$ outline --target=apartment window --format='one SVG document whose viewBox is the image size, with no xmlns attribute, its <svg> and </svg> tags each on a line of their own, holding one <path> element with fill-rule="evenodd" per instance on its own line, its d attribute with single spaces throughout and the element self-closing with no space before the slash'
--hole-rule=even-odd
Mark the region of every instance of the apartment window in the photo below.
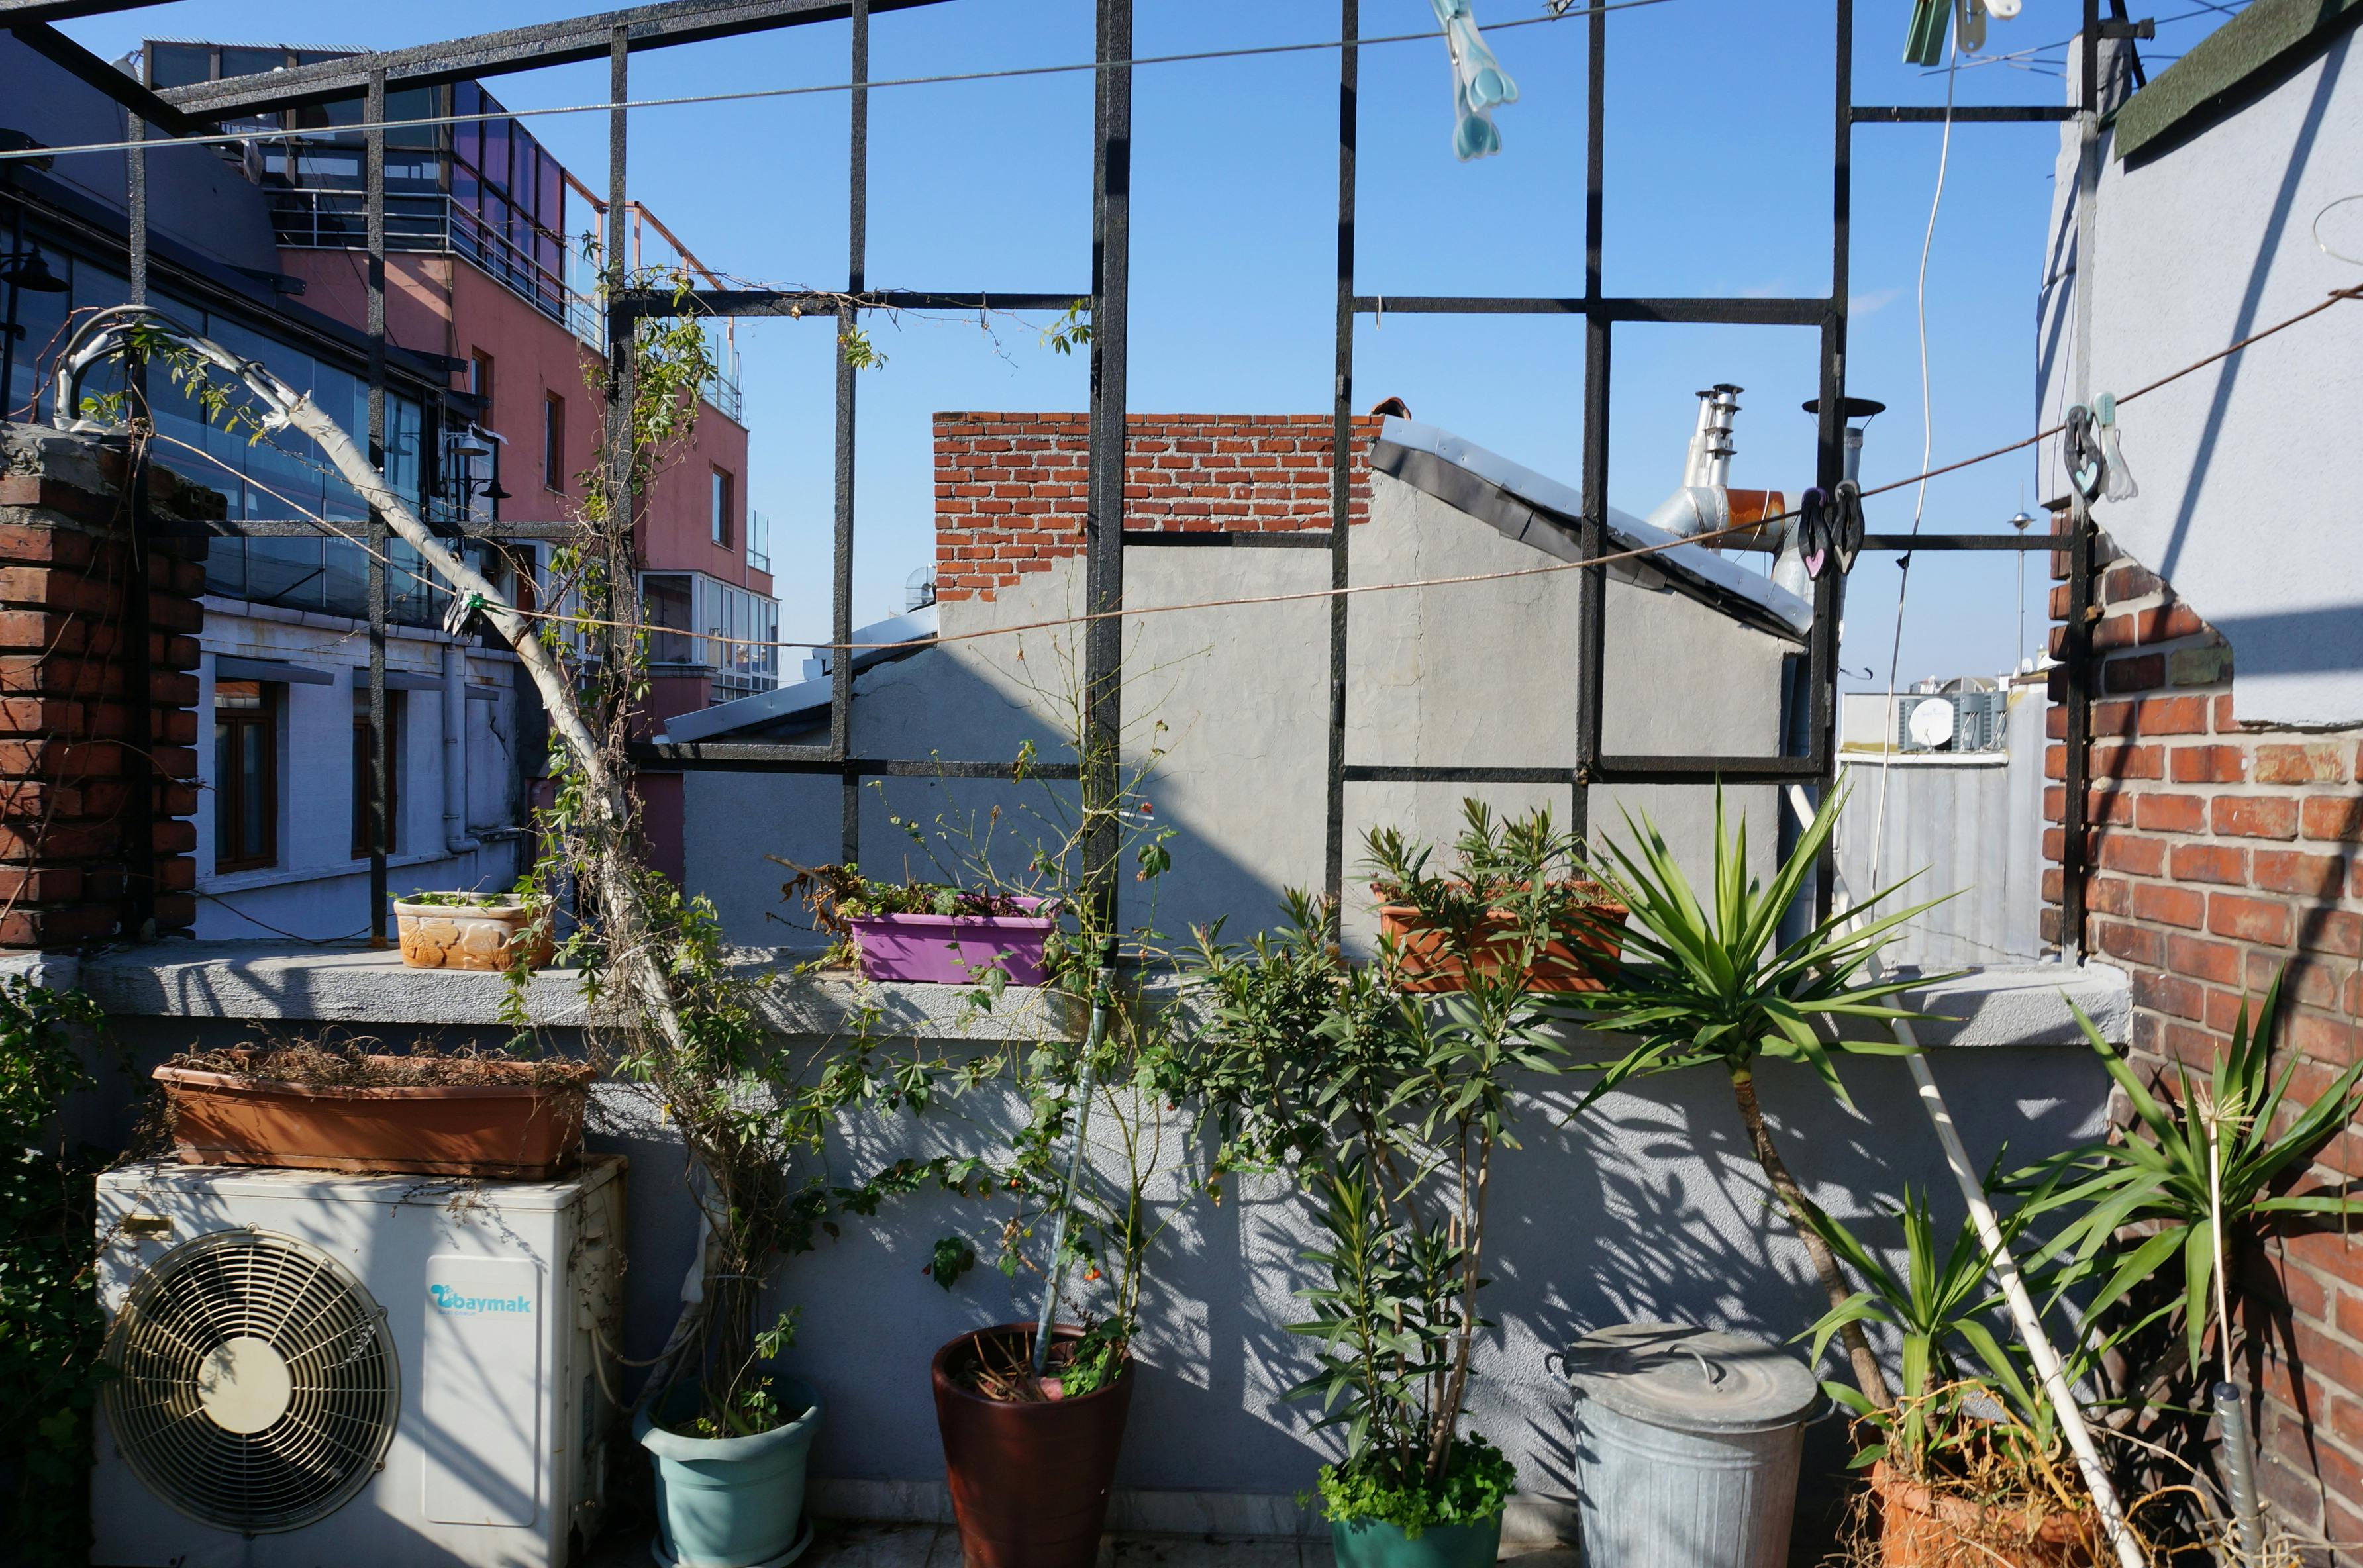
<svg viewBox="0 0 2363 1568">
<path fill-rule="evenodd" d="M 352 725 L 352 773 L 351 855 L 358 859 L 371 854 L 371 731 L 368 692 L 364 682 L 355 683 Z M 388 769 L 386 807 L 387 834 L 385 848 L 388 854 L 395 853 L 399 844 L 403 701 L 400 692 L 388 691 L 387 743 L 391 764 Z"/>
<path fill-rule="evenodd" d="M 733 545 L 735 512 L 733 475 L 717 468 L 711 471 L 711 536 L 714 544 L 727 548 Z"/>
<path fill-rule="evenodd" d="M 220 680 L 214 685 L 216 831 L 214 867 L 217 874 L 275 866 L 279 807 L 277 785 L 277 687 L 259 681 Z"/>
<path fill-rule="evenodd" d="M 557 394 L 546 393 L 542 461 L 544 483 L 549 490 L 562 491 L 565 488 L 564 430 L 565 421 L 565 400 Z"/>
<path fill-rule="evenodd" d="M 666 628 L 649 633 L 647 655 L 651 663 L 671 665 L 704 663 L 710 656 L 707 650 L 695 646 L 690 634 L 696 624 L 694 579 L 687 574 L 645 574 L 641 577 L 642 618 L 652 627 Z"/>
<path fill-rule="evenodd" d="M 471 351 L 469 365 L 467 391 L 483 402 L 483 420 L 486 427 L 494 427 L 491 408 L 494 384 L 494 364 L 493 357 L 480 349 Z"/>
</svg>

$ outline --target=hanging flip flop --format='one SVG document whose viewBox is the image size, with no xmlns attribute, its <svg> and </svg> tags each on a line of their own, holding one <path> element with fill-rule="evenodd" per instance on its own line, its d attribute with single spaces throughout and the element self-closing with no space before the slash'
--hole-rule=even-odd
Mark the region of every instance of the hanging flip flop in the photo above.
<svg viewBox="0 0 2363 1568">
<path fill-rule="evenodd" d="M 2108 482 L 2109 460 L 2098 434 L 2091 411 L 2080 404 L 2071 406 L 2064 416 L 2062 436 L 2062 459 L 2074 490 L 2088 503 L 2102 498 Z"/>
<path fill-rule="evenodd" d="M 1829 532 L 1841 575 L 1849 575 L 1862 547 L 1865 536 L 1865 526 L 1859 485 L 1852 480 L 1842 480 L 1836 489 L 1832 508 L 1833 520 Z"/>
<path fill-rule="evenodd" d="M 1818 487 L 1812 487 L 1803 493 L 1798 505 L 1798 540 L 1801 558 L 1810 578 L 1818 580 L 1826 569 L 1833 557 L 1830 531 L 1830 509 L 1828 493 Z"/>
</svg>

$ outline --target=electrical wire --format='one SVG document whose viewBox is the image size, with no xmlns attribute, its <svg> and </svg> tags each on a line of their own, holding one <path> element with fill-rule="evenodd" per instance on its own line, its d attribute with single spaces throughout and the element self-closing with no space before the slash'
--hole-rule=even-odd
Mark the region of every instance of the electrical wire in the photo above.
<svg viewBox="0 0 2363 1568">
<path fill-rule="evenodd" d="M 338 137 L 371 131 L 441 126 L 493 120 L 751 101 L 903 87 L 984 82 L 1149 66 L 1269 56 L 1436 40 L 1441 33 L 1430 31 L 1299 43 L 1193 51 L 1106 61 L 1094 61 L 722 93 L 374 121 L 333 127 Z M 0 160 L 159 148 L 280 140 L 301 133 L 250 131 L 84 144 L 0 151 Z M 1486 30 L 1493 34 L 1514 28 L 1669 3 L 1665 0 L 1604 0 L 1594 6 L 1490 24 Z"/>
<path fill-rule="evenodd" d="M 340 936 L 327 938 L 307 937 L 288 931 L 256 917 L 242 908 L 213 893 L 201 889 L 194 889 L 195 896 L 222 906 L 247 922 L 285 938 L 311 946 L 328 946 L 354 941 L 372 933 L 373 927 L 366 926 Z"/>
<path fill-rule="evenodd" d="M 506 612 L 523 618 L 610 629 L 689 636 L 693 640 L 765 648 L 804 648 L 817 651 L 895 651 L 1089 623 L 1112 618 L 1316 600 L 1539 577 L 1650 557 L 1688 545 L 1698 545 L 1793 519 L 1799 513 L 1793 509 L 1748 523 L 1579 560 L 1509 570 L 1155 606 L 1124 607 L 951 635 L 880 642 L 737 638 L 647 623 L 604 620 L 512 606 Z M 2337 304 L 2363 297 L 2363 285 L 2331 291 L 2322 302 L 2115 398 L 2120 408 L 2323 313 Z M 449 586 L 376 554 L 365 541 L 194 446 L 157 432 L 152 438 L 196 454 L 291 508 L 326 533 L 354 545 L 371 558 L 438 592 L 449 592 Z M 2064 425 L 2056 424 L 2012 443 L 1862 491 L 1865 499 L 1910 486 L 2025 448 L 2061 433 Z M 273 445 L 273 449 L 308 463 L 313 460 Z"/>
<path fill-rule="evenodd" d="M 1915 295 L 1924 439 L 1922 464 L 1910 536 L 1915 542 L 1924 525 L 1929 466 L 1933 457 L 1933 396 L 1926 318 L 1927 282 L 1934 236 L 1946 190 L 1960 55 L 1958 28 L 1952 33 L 1939 162 L 1918 268 Z M 1878 888 L 1896 723 L 1896 689 L 1899 677 L 1901 644 L 1907 608 L 1912 552 L 1908 549 L 1898 558 L 1899 583 L 1884 711 L 1877 801 L 1869 854 L 1869 886 Z"/>
</svg>

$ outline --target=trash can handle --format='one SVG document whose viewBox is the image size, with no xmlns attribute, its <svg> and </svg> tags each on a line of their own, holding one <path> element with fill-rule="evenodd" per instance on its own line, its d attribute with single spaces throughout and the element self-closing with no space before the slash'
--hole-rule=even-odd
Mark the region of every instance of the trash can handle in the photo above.
<svg viewBox="0 0 2363 1568">
<path fill-rule="evenodd" d="M 1703 1375 L 1710 1385 L 1719 1384 L 1723 1377 L 1723 1369 L 1718 1365 L 1712 1364 L 1695 1348 L 1684 1345 L 1683 1352 L 1698 1364 Z"/>
</svg>

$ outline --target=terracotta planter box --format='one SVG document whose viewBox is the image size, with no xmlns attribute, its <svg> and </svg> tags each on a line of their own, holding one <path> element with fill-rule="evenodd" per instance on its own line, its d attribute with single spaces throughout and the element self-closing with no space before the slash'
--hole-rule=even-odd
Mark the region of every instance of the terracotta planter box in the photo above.
<svg viewBox="0 0 2363 1568">
<path fill-rule="evenodd" d="M 518 1062 L 512 1083 L 358 1088 L 314 1088 L 239 1075 L 161 1066 L 153 1076 L 163 1086 L 178 1158 L 182 1163 L 537 1180 L 560 1176 L 581 1163 L 584 1110 L 594 1070 L 585 1066 L 567 1082 L 531 1082 L 545 1067 Z"/>
<path fill-rule="evenodd" d="M 530 945 L 521 945 L 521 935 L 536 918 L 536 912 L 520 904 L 466 906 L 397 901 L 394 904 L 403 960 L 407 966 L 501 972 L 521 961 L 530 967 L 547 966 L 555 950 L 547 926 L 533 934 Z"/>
<path fill-rule="evenodd" d="M 1465 966 L 1448 928 L 1431 923 L 1412 905 L 1387 904 L 1380 907 L 1381 934 L 1396 944 L 1401 988 L 1407 992 L 1424 994 L 1456 992 L 1466 989 Z M 1600 990 L 1601 983 L 1584 967 L 1575 950 L 1579 946 L 1613 960 L 1621 951 L 1621 938 L 1570 920 L 1555 929 L 1554 939 L 1537 954 L 1525 971 L 1525 989 L 1543 993 Z M 1473 956 L 1480 973 L 1490 977 L 1516 957 L 1519 945 L 1512 918 L 1492 911 L 1479 928 Z M 1621 903 L 1607 902 L 1592 911 L 1606 925 L 1619 928 L 1629 911 Z"/>
<path fill-rule="evenodd" d="M 2108 1558 L 2093 1516 L 2053 1513 L 2030 1516 L 2023 1509 L 1982 1507 L 1964 1498 L 1932 1491 L 1880 1461 L 1873 1465 L 1870 1483 L 1880 1513 L 1880 1560 L 1884 1568 L 1945 1568 L 1972 1560 L 1999 1568 L 2099 1568 Z"/>
</svg>

